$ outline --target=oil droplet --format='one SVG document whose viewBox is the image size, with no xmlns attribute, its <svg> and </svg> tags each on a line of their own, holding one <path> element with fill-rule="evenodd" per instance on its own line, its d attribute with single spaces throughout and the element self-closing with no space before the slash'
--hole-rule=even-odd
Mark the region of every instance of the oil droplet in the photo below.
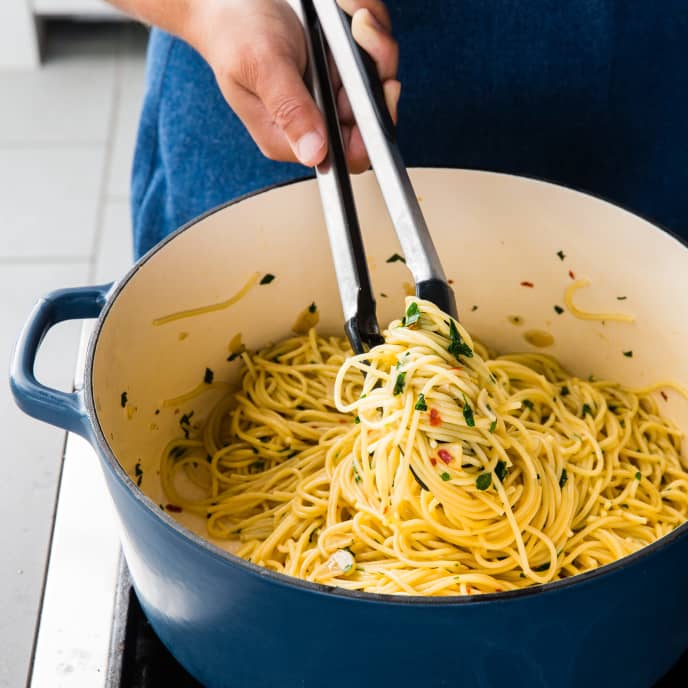
<svg viewBox="0 0 688 688">
<path fill-rule="evenodd" d="M 415 287 L 412 283 L 405 281 L 402 284 L 402 288 L 406 296 L 414 296 L 415 294 Z"/>
<path fill-rule="evenodd" d="M 541 330 L 528 330 L 523 335 L 525 340 L 532 345 L 539 348 L 550 347 L 554 342 L 554 337 L 548 332 Z"/>
<path fill-rule="evenodd" d="M 304 335 L 308 333 L 308 331 L 317 325 L 319 321 L 319 314 L 316 307 L 315 309 L 313 304 L 304 309 L 298 316 L 292 327 L 293 332 L 300 335 Z"/>
<path fill-rule="evenodd" d="M 515 326 L 520 326 L 524 324 L 524 320 L 521 316 L 517 315 L 509 315 L 507 318 L 510 323 Z"/>
</svg>

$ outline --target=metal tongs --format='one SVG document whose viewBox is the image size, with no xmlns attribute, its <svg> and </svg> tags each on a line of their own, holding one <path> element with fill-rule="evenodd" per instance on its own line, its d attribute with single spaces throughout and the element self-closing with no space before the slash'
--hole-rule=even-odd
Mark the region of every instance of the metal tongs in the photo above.
<svg viewBox="0 0 688 688">
<path fill-rule="evenodd" d="M 338 6 L 336 0 L 302 0 L 309 51 L 313 96 L 324 115 L 328 132 L 328 155 L 316 169 L 316 173 L 346 322 L 345 330 L 355 352 L 359 353 L 382 342 L 359 223 L 349 176 L 328 63 L 328 48 L 340 76 L 408 266 L 414 279 L 416 296 L 429 301 L 457 319 L 455 296 L 446 278 L 396 142 L 395 129 L 387 108 L 375 64 L 371 57 L 356 44 L 351 31 L 350 19 Z"/>
</svg>

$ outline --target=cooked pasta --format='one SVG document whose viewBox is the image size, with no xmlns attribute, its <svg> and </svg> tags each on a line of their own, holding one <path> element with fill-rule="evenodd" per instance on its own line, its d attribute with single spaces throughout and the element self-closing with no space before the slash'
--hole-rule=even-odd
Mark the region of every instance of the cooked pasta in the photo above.
<svg viewBox="0 0 688 688">
<path fill-rule="evenodd" d="M 498 592 L 560 579 L 604 565 L 648 545 L 686 521 L 688 514 L 688 467 L 681 455 L 682 431 L 661 415 L 651 390 L 635 392 L 613 381 L 574 378 L 551 356 L 529 353 L 495 356 L 434 305 L 410 297 L 404 319 L 390 323 L 383 346 L 353 357 L 344 339 L 307 333 L 254 353 L 242 353 L 244 369 L 239 388 L 218 402 L 197 435 L 171 440 L 160 463 L 163 486 L 172 504 L 206 517 L 209 536 L 233 541 L 237 555 L 270 569 L 316 582 L 369 592 L 416 595 L 451 595 Z"/>
<path fill-rule="evenodd" d="M 579 279 L 569 284 L 566 288 L 564 294 L 564 298 L 565 304 L 571 314 L 580 319 L 586 320 L 605 321 L 616 321 L 630 323 L 635 322 L 635 317 L 629 314 L 617 312 L 606 312 L 598 313 L 585 311 L 576 306 L 573 302 L 573 297 L 576 292 L 590 285 L 589 279 Z"/>
</svg>

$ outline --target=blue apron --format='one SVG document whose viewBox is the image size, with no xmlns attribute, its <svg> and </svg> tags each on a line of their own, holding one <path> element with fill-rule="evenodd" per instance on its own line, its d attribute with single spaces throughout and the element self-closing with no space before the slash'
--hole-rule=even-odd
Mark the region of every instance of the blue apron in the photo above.
<svg viewBox="0 0 688 688">
<path fill-rule="evenodd" d="M 451 166 L 501 171 L 546 179 L 604 197 L 688 238 L 688 5 L 684 0 L 667 0 L 657 4 L 641 0 L 414 0 L 387 1 L 401 50 L 400 77 L 402 84 L 398 138 L 408 166 Z M 135 251 L 137 258 L 174 229 L 207 210 L 244 193 L 312 173 L 305 167 L 266 160 L 222 97 L 209 67 L 191 47 L 170 35 L 154 29 L 149 45 L 147 84 L 132 175 L 132 205 Z"/>
</svg>

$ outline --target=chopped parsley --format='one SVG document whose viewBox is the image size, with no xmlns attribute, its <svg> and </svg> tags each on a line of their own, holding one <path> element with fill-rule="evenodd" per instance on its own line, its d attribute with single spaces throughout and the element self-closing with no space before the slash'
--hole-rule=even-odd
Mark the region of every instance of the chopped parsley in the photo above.
<svg viewBox="0 0 688 688">
<path fill-rule="evenodd" d="M 641 475 L 640 471 L 637 471 L 635 474 L 635 479 L 639 481 L 640 481 L 642 476 Z"/>
<path fill-rule="evenodd" d="M 265 285 L 269 284 L 275 279 L 275 275 L 268 273 L 266 273 L 260 281 L 259 284 L 261 285 Z"/>
<path fill-rule="evenodd" d="M 442 481 L 449 481 L 451 477 L 449 473 L 448 472 L 444 472 L 440 474 L 440 479 L 441 477 Z"/>
<path fill-rule="evenodd" d="M 406 263 L 405 258 L 397 253 L 395 253 L 389 257 L 386 261 L 387 263 L 391 263 L 398 262 Z"/>
<path fill-rule="evenodd" d="M 354 421 L 355 424 L 360 424 L 361 421 L 359 415 L 355 416 Z"/>
<path fill-rule="evenodd" d="M 189 433 L 191 424 L 190 421 L 191 417 L 194 415 L 194 411 L 192 411 L 187 414 L 183 414 L 179 420 L 179 424 L 184 434 L 185 439 L 189 439 Z"/>
<path fill-rule="evenodd" d="M 477 305 L 473 305 L 471 309 L 472 312 L 475 312 L 478 308 L 478 306 Z"/>
<path fill-rule="evenodd" d="M 496 419 L 492 421 L 489 427 L 489 431 L 490 433 L 494 433 L 496 429 L 497 425 L 497 421 Z"/>
<path fill-rule="evenodd" d="M 155 415 L 159 415 L 160 413 L 160 409 L 156 409 L 155 411 Z"/>
<path fill-rule="evenodd" d="M 380 295 L 382 298 L 386 298 L 388 297 L 386 293 L 382 293 L 381 291 Z"/>
<path fill-rule="evenodd" d="M 312 314 L 316 313 L 317 311 L 317 307 L 314 301 L 309 305 L 308 310 L 308 312 Z"/>
<path fill-rule="evenodd" d="M 562 471 L 559 481 L 559 485 L 561 489 L 564 487 L 568 479 L 568 476 L 565 467 Z"/>
<path fill-rule="evenodd" d="M 584 418 L 587 415 L 593 416 L 592 408 L 586 403 L 584 403 L 582 407 L 582 414 Z"/>
<path fill-rule="evenodd" d="M 126 407 L 128 399 L 128 396 L 126 391 L 122 391 L 120 399 L 120 403 L 122 408 Z"/>
<path fill-rule="evenodd" d="M 141 467 L 140 461 L 135 464 L 134 473 L 135 471 L 135 477 L 137 478 L 136 483 L 139 488 L 141 485 L 142 480 L 143 476 L 143 471 Z"/>
<path fill-rule="evenodd" d="M 564 313 L 564 308 L 558 305 L 554 305 L 554 309 L 557 314 L 561 314 Z"/>
<path fill-rule="evenodd" d="M 419 411 L 427 411 L 427 406 L 424 395 L 423 393 L 420 393 L 417 401 L 414 408 Z"/>
<path fill-rule="evenodd" d="M 627 296 L 617 296 L 616 299 L 622 301 L 627 299 Z"/>
<path fill-rule="evenodd" d="M 175 446 L 170 452 L 170 457 L 176 459 L 181 458 L 186 452 L 186 448 L 181 446 Z"/>
<path fill-rule="evenodd" d="M 565 385 L 563 386 L 562 386 L 560 390 L 560 394 L 562 397 L 570 394 L 570 392 L 569 388 Z"/>
<path fill-rule="evenodd" d="M 469 427 L 475 427 L 475 421 L 472 407 L 471 407 L 464 393 L 463 395 L 464 403 L 462 411 L 464 418 L 466 422 Z"/>
<path fill-rule="evenodd" d="M 403 392 L 405 383 L 406 372 L 401 372 L 397 374 L 397 375 L 393 390 L 393 395 L 395 396 L 399 395 Z"/>
<path fill-rule="evenodd" d="M 528 399 L 524 399 L 522 402 L 522 406 L 530 410 L 534 409 L 534 405 L 532 401 Z"/>
<path fill-rule="evenodd" d="M 629 351 L 624 351 L 623 354 L 625 357 L 629 357 L 629 358 L 633 357 L 633 351 L 631 350 L 627 350 Z"/>
<path fill-rule="evenodd" d="M 483 491 L 487 490 L 490 486 L 492 482 L 492 475 L 488 472 L 484 472 L 477 476 L 476 481 L 476 485 L 477 489 Z"/>
<path fill-rule="evenodd" d="M 408 307 L 406 312 L 405 321 L 405 326 L 410 328 L 418 323 L 420 319 L 420 311 L 417 302 L 412 302 Z"/>
<path fill-rule="evenodd" d="M 494 470 L 495 474 L 499 479 L 502 483 L 506 477 L 508 473 L 508 469 L 505 461 L 499 460 L 496 465 Z"/>
<path fill-rule="evenodd" d="M 473 351 L 462 339 L 460 334 L 453 319 L 447 321 L 449 329 L 450 339 L 450 344 L 447 350 L 458 359 L 460 356 L 473 357 Z"/>
<path fill-rule="evenodd" d="M 558 252 L 557 250 L 557 255 L 562 262 L 564 260 L 566 256 L 563 251 L 564 250 L 559 250 Z"/>
<path fill-rule="evenodd" d="M 213 381 L 214 375 L 213 371 L 209 368 L 206 367 L 204 375 L 204 380 L 203 380 L 205 384 L 211 384 Z"/>
</svg>

